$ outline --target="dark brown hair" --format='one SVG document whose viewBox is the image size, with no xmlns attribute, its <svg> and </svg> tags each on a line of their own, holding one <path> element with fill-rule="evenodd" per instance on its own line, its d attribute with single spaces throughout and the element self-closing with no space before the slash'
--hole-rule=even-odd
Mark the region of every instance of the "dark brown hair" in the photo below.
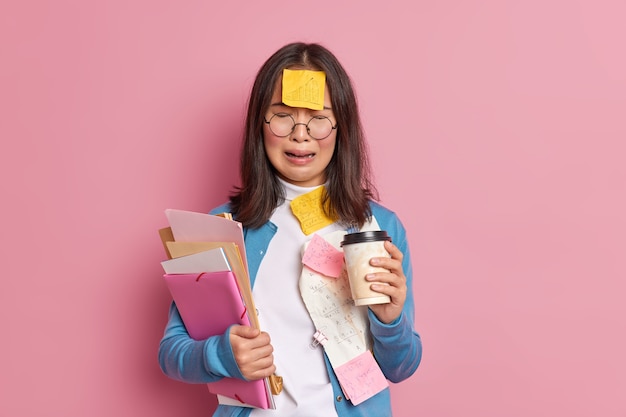
<svg viewBox="0 0 626 417">
<path fill-rule="evenodd" d="M 276 51 L 262 66 L 257 75 L 249 98 L 240 163 L 241 186 L 236 188 L 230 198 L 232 213 L 245 227 L 256 228 L 268 221 L 275 208 L 284 201 L 283 189 L 278 180 L 275 170 L 266 155 L 263 140 L 263 118 L 271 103 L 272 94 L 283 69 L 294 67 L 325 71 L 331 104 L 337 123 L 336 147 L 332 158 L 326 169 L 326 192 L 324 206 L 328 216 L 345 225 L 362 226 L 371 216 L 369 200 L 379 198 L 372 181 L 367 152 L 356 99 L 350 78 L 335 56 L 327 49 L 319 44 L 291 43 Z"/>
</svg>

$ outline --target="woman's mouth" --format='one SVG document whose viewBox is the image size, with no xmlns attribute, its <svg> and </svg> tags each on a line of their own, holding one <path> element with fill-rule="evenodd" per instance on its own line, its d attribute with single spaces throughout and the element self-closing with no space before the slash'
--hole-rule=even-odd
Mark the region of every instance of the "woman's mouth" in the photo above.
<svg viewBox="0 0 626 417">
<path fill-rule="evenodd" d="M 310 159 L 314 157 L 315 155 L 315 153 L 299 153 L 285 152 L 286 156 L 290 158 L 305 159 Z"/>
</svg>

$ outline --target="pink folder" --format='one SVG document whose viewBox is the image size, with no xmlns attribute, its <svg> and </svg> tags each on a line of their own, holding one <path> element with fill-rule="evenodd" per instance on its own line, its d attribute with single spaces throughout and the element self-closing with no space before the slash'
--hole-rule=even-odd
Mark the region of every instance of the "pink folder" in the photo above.
<svg viewBox="0 0 626 417">
<path fill-rule="evenodd" d="M 232 324 L 251 325 L 237 285 L 236 279 L 231 271 L 216 272 L 187 274 L 165 274 L 164 279 L 180 313 L 182 319 L 191 337 L 196 340 L 203 340 L 211 336 L 223 334 Z M 224 396 L 239 401 L 241 406 L 251 406 L 265 409 L 273 408 L 273 402 L 270 398 L 269 386 L 266 380 L 247 381 L 235 378 L 224 378 L 219 381 L 207 384 L 210 392 L 219 396 Z"/>
</svg>

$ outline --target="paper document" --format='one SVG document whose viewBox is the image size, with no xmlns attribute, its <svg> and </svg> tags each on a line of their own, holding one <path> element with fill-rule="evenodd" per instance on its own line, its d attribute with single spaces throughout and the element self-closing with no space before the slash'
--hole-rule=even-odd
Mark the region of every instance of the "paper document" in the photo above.
<svg viewBox="0 0 626 417">
<path fill-rule="evenodd" d="M 212 272 L 228 271 L 232 269 L 230 266 L 223 248 L 220 247 L 172 259 L 161 262 L 165 272 L 169 274 Z"/>
</svg>

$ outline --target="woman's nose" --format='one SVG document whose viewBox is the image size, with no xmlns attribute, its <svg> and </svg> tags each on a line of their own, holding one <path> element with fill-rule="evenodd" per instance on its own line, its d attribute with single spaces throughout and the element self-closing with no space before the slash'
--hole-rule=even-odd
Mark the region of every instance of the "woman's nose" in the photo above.
<svg viewBox="0 0 626 417">
<path fill-rule="evenodd" d="M 294 126 L 293 133 L 292 131 L 291 137 L 295 140 L 299 142 L 303 141 L 307 141 L 311 140 L 311 138 L 308 132 L 308 128 L 306 124 L 304 123 L 296 123 Z"/>
</svg>

